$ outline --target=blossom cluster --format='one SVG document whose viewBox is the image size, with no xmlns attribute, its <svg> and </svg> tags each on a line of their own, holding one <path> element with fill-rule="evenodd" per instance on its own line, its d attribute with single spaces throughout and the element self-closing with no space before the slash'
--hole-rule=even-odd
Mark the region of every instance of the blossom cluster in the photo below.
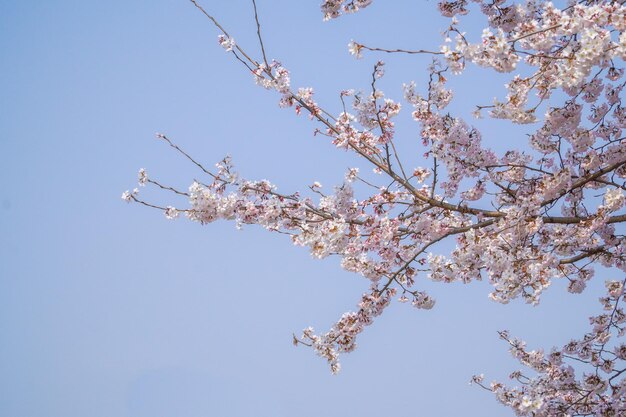
<svg viewBox="0 0 626 417">
<path fill-rule="evenodd" d="M 626 110 L 621 98 L 625 83 L 623 61 L 626 56 L 626 6 L 616 1 L 571 1 L 562 9 L 547 1 L 459 0 L 438 2 L 440 12 L 451 19 L 439 52 L 390 50 L 384 52 L 436 54 L 428 69 L 428 84 L 405 83 L 404 101 L 417 125 L 425 153 L 432 167 L 406 167 L 395 147 L 397 117 L 403 107 L 399 101 L 386 96 L 378 86 L 385 67 L 381 60 L 374 65 L 369 91 L 344 90 L 340 94 L 342 110 L 328 111 L 315 101 L 313 88 L 292 88 L 289 71 L 278 61 L 252 60 L 230 37 L 220 36 L 219 43 L 238 57 L 251 71 L 258 86 L 278 92 L 280 108 L 292 107 L 317 123 L 316 132 L 324 135 L 332 146 L 355 153 L 383 177 L 379 185 L 361 176 L 357 168 L 351 168 L 335 191 L 326 195 L 315 182 L 312 195 L 283 194 L 268 180 L 244 180 L 227 157 L 212 170 L 205 169 L 163 135 L 157 135 L 202 169 L 209 181 L 194 181 L 187 191 L 179 191 L 148 177 L 144 169 L 139 174 L 139 186 L 151 184 L 188 200 L 180 206 L 160 206 L 143 200 L 137 189 L 123 193 L 122 199 L 162 210 L 167 218 L 184 217 L 203 224 L 225 219 L 238 225 L 253 224 L 290 236 L 295 245 L 306 247 L 314 258 L 340 257 L 341 268 L 367 278 L 371 290 L 360 298 L 357 311 L 344 314 L 326 333 L 317 334 L 309 327 L 294 342 L 311 347 L 328 362 L 333 373 L 340 371 L 339 354 L 355 350 L 357 336 L 396 298 L 421 309 L 433 308 L 435 300 L 419 288 L 418 277 L 444 283 L 488 280 L 492 287 L 490 298 L 503 304 L 518 298 L 535 305 L 554 280 L 566 281 L 569 292 L 582 293 L 600 265 L 618 274 L 626 272 L 626 237 L 624 233 L 626 194 Z M 497 382 L 487 388 L 519 415 L 626 415 L 626 346 L 614 341 L 624 333 L 623 281 L 609 281 L 602 303 L 607 313 L 591 317 L 593 331 L 546 356 L 541 350 L 529 351 L 522 342 L 502 332 L 516 358 L 537 375 L 513 374 L 522 387 L 508 388 Z M 461 75 L 468 64 L 510 74 L 505 97 L 487 105 L 477 104 L 475 115 L 487 110 L 488 116 L 531 128 L 524 152 L 518 146 L 501 153 L 487 147 L 480 130 L 448 109 L 455 96 L 448 84 L 448 75 Z M 472 12 L 474 2 L 488 23 L 475 44 L 462 30 L 458 18 Z M 362 9 L 372 1 L 324 1 L 321 8 L 326 19 Z M 380 50 L 352 41 L 349 47 L 353 55 Z M 437 248 L 444 239 L 456 242 L 453 250 L 445 252 Z M 573 361 L 593 368 L 581 374 Z"/>
<path fill-rule="evenodd" d="M 370 5 L 373 0 L 324 0 L 321 6 L 321 9 L 324 16 L 324 20 L 327 20 L 339 17 L 343 13 L 353 13 Z"/>
<path fill-rule="evenodd" d="M 537 118 L 537 105 L 528 106 L 529 94 L 534 90 L 540 100 L 546 100 L 559 89 L 576 98 L 595 68 L 602 69 L 605 77 L 610 78 L 609 74 L 618 71 L 611 63 L 626 56 L 626 6 L 616 1 L 587 1 L 574 3 L 563 9 L 557 8 L 552 2 L 540 1 L 515 2 L 471 0 L 480 4 L 480 11 L 488 18 L 489 26 L 483 30 L 480 42 L 472 43 L 458 27 L 458 20 L 454 17 L 450 27 L 445 31 L 446 41 L 441 50 L 447 63 L 455 74 L 461 73 L 467 62 L 494 69 L 499 72 L 512 72 L 522 62 L 535 71 L 530 75 L 522 77 L 518 75 L 508 86 L 509 93 L 504 101 L 495 100 L 491 114 L 496 117 L 508 119 L 516 123 L 533 123 Z M 468 0 L 455 1 L 441 1 L 439 5 L 442 15 L 450 17 L 468 13 Z M 602 88 L 601 81 L 586 88 L 584 99 L 594 103 Z"/>
<path fill-rule="evenodd" d="M 322 335 L 316 335 L 313 328 L 309 327 L 303 330 L 300 340 L 294 336 L 294 345 L 303 344 L 312 347 L 318 355 L 326 359 L 330 366 L 332 374 L 338 373 L 341 368 L 339 361 L 339 352 L 348 352 L 353 351 L 356 347 L 356 336 L 363 331 L 364 327 L 372 323 L 374 318 L 382 313 L 385 307 L 389 305 L 392 297 L 397 293 L 395 289 L 388 289 L 381 293 L 375 287 L 372 292 L 363 295 L 357 312 L 352 312 L 344 313 L 338 322 L 327 332 Z"/>
<path fill-rule="evenodd" d="M 626 300 L 624 296 L 624 281 L 606 281 L 607 295 L 600 300 L 605 312 L 590 318 L 591 330 L 581 338 L 572 340 L 562 347 L 553 348 L 548 354 L 541 349 L 529 350 L 524 341 L 510 337 L 509 333 L 505 331 L 500 332 L 500 337 L 509 343 L 511 354 L 523 365 L 531 371 L 530 375 L 521 371 L 515 371 L 509 377 L 521 385 L 511 388 L 499 382 L 493 382 L 487 386 L 483 381 L 483 376 L 475 376 L 472 381 L 493 392 L 498 400 L 514 410 L 516 415 L 540 417 L 585 415 L 602 416 L 626 416 L 626 379 L 620 378 L 626 371 L 626 344 L 622 339 L 626 331 L 626 315 L 622 306 Z"/>
</svg>

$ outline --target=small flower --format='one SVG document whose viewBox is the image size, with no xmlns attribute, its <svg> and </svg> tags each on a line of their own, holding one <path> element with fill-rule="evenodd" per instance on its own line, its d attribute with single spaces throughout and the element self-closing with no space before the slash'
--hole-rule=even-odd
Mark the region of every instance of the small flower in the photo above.
<svg viewBox="0 0 626 417">
<path fill-rule="evenodd" d="M 483 382 L 484 378 L 484 374 L 481 374 L 477 375 L 473 375 L 471 381 L 470 380 L 470 385 L 473 384 L 479 384 Z"/>
<path fill-rule="evenodd" d="M 431 309 L 434 305 L 435 304 L 435 300 L 424 292 L 419 292 L 415 294 L 414 295 L 414 299 L 412 303 L 413 306 L 419 309 L 423 309 L 427 310 Z"/>
<path fill-rule="evenodd" d="M 357 59 L 361 59 L 362 55 L 361 50 L 362 52 L 363 45 L 356 43 L 355 41 L 351 41 L 348 45 L 348 47 L 350 54 L 354 55 Z"/>
<path fill-rule="evenodd" d="M 421 167 L 416 167 L 413 173 L 414 177 L 416 177 L 417 181 L 421 183 L 427 179 L 430 175 L 430 171 L 428 169 Z"/>
<path fill-rule="evenodd" d="M 167 206 L 164 212 L 166 218 L 170 220 L 176 219 L 178 217 L 179 213 L 179 211 L 175 208 L 171 206 Z"/>
<path fill-rule="evenodd" d="M 385 63 L 382 61 L 378 61 L 375 66 L 374 75 L 375 78 L 378 79 L 382 78 L 384 75 L 384 67 Z"/>
<path fill-rule="evenodd" d="M 148 181 L 148 177 L 146 172 L 144 168 L 143 168 L 139 170 L 138 177 L 138 182 L 140 186 L 145 186 L 146 182 Z"/>
<path fill-rule="evenodd" d="M 138 188 L 135 188 L 131 191 L 127 190 L 123 193 L 121 197 L 124 201 L 129 202 L 131 202 L 134 198 L 139 192 Z"/>
<path fill-rule="evenodd" d="M 345 180 L 348 182 L 352 182 L 357 178 L 359 171 L 359 169 L 357 168 L 350 168 L 346 174 L 345 176 Z"/>
<path fill-rule="evenodd" d="M 233 38 L 225 36 L 226 35 L 219 35 L 218 38 L 218 42 L 227 52 L 231 52 L 235 46 L 235 42 Z"/>
</svg>

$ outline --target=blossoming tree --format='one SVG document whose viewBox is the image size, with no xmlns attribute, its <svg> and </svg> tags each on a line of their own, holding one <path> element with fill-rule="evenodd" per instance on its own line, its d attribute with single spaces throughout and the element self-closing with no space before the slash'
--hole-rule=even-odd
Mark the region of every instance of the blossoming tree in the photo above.
<svg viewBox="0 0 626 417">
<path fill-rule="evenodd" d="M 411 107 L 430 163 L 429 167 L 408 167 L 397 150 L 394 121 L 402 104 L 385 96 L 376 83 L 385 74 L 382 60 L 373 69 L 369 92 L 340 91 L 343 111 L 335 115 L 315 100 L 313 88 L 292 88 L 288 68 L 266 56 L 255 0 L 254 6 L 259 44 L 258 58 L 236 42 L 231 34 L 195 0 L 190 0 L 219 30 L 218 43 L 250 72 L 259 86 L 278 93 L 280 107 L 290 107 L 317 123 L 316 133 L 327 137 L 336 148 L 354 153 L 384 178 L 384 185 L 373 184 L 352 167 L 332 195 L 324 194 L 316 182 L 308 195 L 279 193 L 271 182 L 241 179 L 228 157 L 208 170 L 162 133 L 156 135 L 206 173 L 207 181 L 195 180 L 187 190 L 178 190 L 158 182 L 140 170 L 139 185 L 153 185 L 187 199 L 187 205 L 163 206 L 144 200 L 137 189 L 123 193 L 123 199 L 161 210 L 169 220 L 183 214 L 190 220 L 204 224 L 219 220 L 260 225 L 268 230 L 288 234 L 296 245 L 308 247 L 314 257 L 339 256 L 342 268 L 361 275 L 371 283 L 370 291 L 362 295 L 356 310 L 344 314 L 327 332 L 318 333 L 309 327 L 294 339 L 294 344 L 308 346 L 327 361 L 333 374 L 340 370 L 339 354 L 355 350 L 357 337 L 394 300 L 423 309 L 431 309 L 436 301 L 419 287 L 419 277 L 445 283 L 487 279 L 493 287 L 490 297 L 501 304 L 519 297 L 534 305 L 553 280 L 567 280 L 569 292 L 581 293 L 599 265 L 611 274 L 606 282 L 606 295 L 599 300 L 603 311 L 590 318 L 591 329 L 560 348 L 532 350 L 503 330 L 499 335 L 509 343 L 511 352 L 527 370 L 512 373 L 513 387 L 497 382 L 486 384 L 481 376 L 473 376 L 473 382 L 494 393 L 498 400 L 522 416 L 625 416 L 626 408 L 626 344 L 620 340 L 626 331 L 625 296 L 626 244 L 623 232 L 626 179 L 626 110 L 621 101 L 625 81 L 623 63 L 626 53 L 626 8 L 623 1 L 600 0 L 568 1 L 558 5 L 547 1 L 465 0 L 438 2 L 440 13 L 450 19 L 441 46 L 430 50 L 388 50 L 351 42 L 348 50 L 358 58 L 365 53 L 432 54 L 427 85 L 405 84 L 403 101 Z M 446 109 L 454 94 L 446 85 L 449 74 L 460 76 L 469 64 L 510 75 L 505 98 L 474 107 L 474 115 L 502 119 L 528 128 L 527 147 L 499 153 L 482 144 L 481 131 Z M 324 19 L 333 19 L 369 6 L 373 0 L 325 0 L 321 7 Z M 479 42 L 472 43 L 465 34 L 457 16 L 482 12 L 486 22 Z M 438 251 L 445 240 L 456 244 L 451 252 Z M 356 188 L 369 192 L 365 198 L 357 198 Z"/>
</svg>

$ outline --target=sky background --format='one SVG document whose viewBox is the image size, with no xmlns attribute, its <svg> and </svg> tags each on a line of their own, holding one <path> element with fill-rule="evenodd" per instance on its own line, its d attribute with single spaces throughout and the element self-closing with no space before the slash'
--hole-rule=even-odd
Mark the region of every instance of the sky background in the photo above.
<svg viewBox="0 0 626 417">
<path fill-rule="evenodd" d="M 608 272 L 603 272 L 584 295 L 567 295 L 562 282 L 554 283 L 538 308 L 515 302 L 505 306 L 488 301 L 489 284 L 443 285 L 419 279 L 419 286 L 437 297 L 437 307 L 427 312 L 395 303 L 360 337 L 357 351 L 343 357 L 341 374 L 332 377 L 325 362 L 305 348 L 291 346 L 291 335 L 310 325 L 323 332 L 344 312 L 353 309 L 368 285 L 365 279 L 340 269 L 338 259 L 316 260 L 284 236 L 246 225 L 242 231 L 225 222 L 203 226 L 180 219 L 168 222 L 161 213 L 121 201 L 122 191 L 135 187 L 138 168 L 167 184 L 185 188 L 202 174 L 153 135 L 162 131 L 209 167 L 229 153 L 244 178 L 270 180 L 288 194 L 320 180 L 327 191 L 341 182 L 347 167 L 371 168 L 312 133 L 317 126 L 306 117 L 277 107 L 278 95 L 255 86 L 249 73 L 218 46 L 216 29 L 187 0 L 29 1 L 0 0 L 0 417 L 33 417 L 368 416 L 512 416 L 488 393 L 467 383 L 473 374 L 484 372 L 487 380 L 502 379 L 519 367 L 495 332 L 506 328 L 535 347 L 548 349 L 586 331 L 588 315 L 599 310 L 596 300 Z M 346 52 L 351 38 L 373 46 L 437 49 L 447 21 L 436 14 L 436 1 L 380 0 L 361 13 L 323 23 L 318 1 L 257 0 L 268 54 L 291 70 L 293 87 L 315 87 L 318 104 L 339 113 L 338 91 L 345 89 L 367 90 L 375 60 L 385 58 L 388 71 L 379 88 L 400 101 L 402 83 L 415 80 L 423 89 L 429 57 L 368 55 L 357 61 Z M 459 93 L 450 110 L 467 116 L 475 104 L 489 104 L 495 95 L 502 97 L 505 78 L 490 71 L 470 69 L 464 76 L 449 80 Z M 258 56 L 253 13 L 250 0 L 213 1 L 202 1 L 245 49 Z M 526 147 L 524 132 L 501 122 L 478 120 L 487 141 L 497 150 Z M 398 119 L 398 145 L 407 161 L 418 163 L 425 150 L 420 146 L 418 126 L 405 110 Z M 167 205 L 176 201 L 170 195 L 145 190 L 147 199 Z M 469 37 L 479 37 L 481 28 L 468 16 Z"/>
</svg>

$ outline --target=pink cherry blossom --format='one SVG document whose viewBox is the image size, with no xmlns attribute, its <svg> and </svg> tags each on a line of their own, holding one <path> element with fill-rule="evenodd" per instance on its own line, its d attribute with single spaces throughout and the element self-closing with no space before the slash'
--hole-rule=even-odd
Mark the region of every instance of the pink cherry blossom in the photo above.
<svg viewBox="0 0 626 417">
<path fill-rule="evenodd" d="M 524 341 L 500 331 L 512 354 L 526 370 L 512 372 L 513 387 L 500 382 L 486 383 L 483 375 L 471 378 L 520 416 L 626 416 L 626 360 L 624 294 L 626 263 L 625 212 L 626 168 L 626 112 L 622 97 L 626 51 L 626 6 L 617 1 L 568 1 L 560 7 L 548 1 L 439 1 L 439 11 L 451 21 L 440 44 L 429 50 L 386 50 L 351 41 L 348 50 L 358 58 L 366 53 L 431 54 L 434 59 L 426 69 L 429 81 L 421 84 L 408 80 L 404 85 L 404 103 L 379 89 L 385 63 L 379 60 L 371 70 L 371 88 L 367 91 L 341 90 L 341 112 L 316 102 L 313 87 L 293 87 L 289 70 L 275 60 L 245 52 L 208 13 L 220 32 L 219 43 L 245 65 L 258 85 L 277 94 L 278 106 L 306 114 L 315 124 L 315 133 L 327 138 L 331 148 L 353 153 L 380 176 L 378 184 L 361 177 L 359 169 L 353 167 L 331 192 L 321 193 L 321 184 L 314 182 L 307 194 L 284 192 L 267 180 L 246 180 L 226 157 L 209 171 L 161 133 L 156 136 L 194 163 L 204 175 L 183 191 L 161 184 L 141 170 L 138 184 L 154 186 L 182 199 L 181 204 L 162 206 L 142 199 L 137 189 L 123 193 L 122 199 L 163 211 L 168 219 L 183 216 L 202 225 L 225 219 L 238 225 L 255 224 L 290 237 L 295 245 L 306 248 L 314 258 L 338 257 L 341 267 L 368 280 L 370 290 L 358 298 L 355 311 L 346 312 L 325 332 L 317 333 L 308 326 L 293 342 L 308 346 L 327 361 L 333 374 L 340 371 L 340 356 L 355 349 L 358 336 L 396 299 L 421 309 L 433 308 L 436 301 L 419 287 L 422 279 L 445 283 L 485 280 L 491 284 L 490 299 L 503 304 L 518 298 L 535 305 L 555 280 L 566 281 L 569 292 L 583 293 L 589 281 L 610 271 L 606 295 L 599 299 L 604 312 L 590 317 L 590 330 L 561 347 L 529 349 Z M 525 126 L 529 135 L 507 144 L 508 151 L 495 151 L 483 143 L 483 132 L 449 108 L 455 97 L 447 78 L 462 75 L 469 65 L 506 74 L 508 81 L 492 104 L 468 103 L 474 114 Z M 397 117 L 405 105 L 412 114 L 428 167 L 407 165 L 395 146 Z M 324 20 L 367 8 L 373 1 L 325 0 L 321 7 Z M 457 17 L 476 12 L 484 17 L 484 31 L 467 37 Z M 437 244 L 443 241 L 453 241 L 454 249 L 445 252 Z"/>
</svg>

